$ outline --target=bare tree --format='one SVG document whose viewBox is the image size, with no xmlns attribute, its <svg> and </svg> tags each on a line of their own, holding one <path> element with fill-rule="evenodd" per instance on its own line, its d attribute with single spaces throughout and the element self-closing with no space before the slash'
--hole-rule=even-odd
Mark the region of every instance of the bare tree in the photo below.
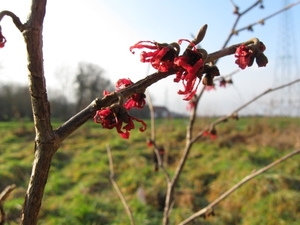
<svg viewBox="0 0 300 225">
<path fill-rule="evenodd" d="M 108 79 L 105 79 L 103 74 L 104 72 L 100 67 L 94 64 L 82 62 L 78 64 L 78 71 L 75 78 L 76 89 L 77 108 L 76 106 L 77 111 L 78 111 L 83 108 L 93 99 L 94 99 L 99 96 L 99 93 L 103 93 L 104 90 L 111 91 L 113 90 L 113 87 L 111 83 Z"/>
</svg>

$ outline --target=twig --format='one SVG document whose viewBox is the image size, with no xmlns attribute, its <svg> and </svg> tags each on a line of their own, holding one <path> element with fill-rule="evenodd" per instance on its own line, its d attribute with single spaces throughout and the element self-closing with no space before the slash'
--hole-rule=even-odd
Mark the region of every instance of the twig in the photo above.
<svg viewBox="0 0 300 225">
<path fill-rule="evenodd" d="M 237 17 L 233 25 L 230 33 L 224 43 L 222 47 L 222 49 L 226 47 L 229 42 L 231 38 L 234 34 L 235 29 L 241 17 L 252 9 L 262 1 L 260 0 L 257 1 L 246 9 L 246 10 L 241 13 L 238 12 L 236 13 Z M 237 7 L 237 6 L 233 4 L 236 9 Z"/>
<path fill-rule="evenodd" d="M 0 221 L 0 225 L 4 225 L 6 221 L 6 216 L 3 206 L 4 202 L 11 192 L 15 189 L 16 185 L 14 184 L 12 185 L 10 185 L 5 188 L 0 194 L 0 214 L 1 216 Z"/>
<path fill-rule="evenodd" d="M 234 115 L 239 111 L 266 94 L 294 84 L 300 81 L 300 79 L 297 79 L 291 82 L 274 88 L 271 88 L 267 90 L 261 94 L 251 100 L 235 110 L 231 113 L 225 116 L 219 118 L 212 123 L 207 126 L 209 128 L 206 128 L 199 132 L 192 139 L 190 131 L 191 132 L 190 128 L 193 126 L 193 121 L 194 123 L 195 116 L 194 111 L 191 115 L 190 123 L 188 128 L 187 131 L 187 141 L 181 157 L 178 166 L 172 179 L 172 181 L 170 185 L 168 185 L 167 193 L 166 198 L 166 203 L 164 213 L 164 220 L 163 224 L 166 225 L 170 222 L 168 217 L 171 204 L 171 202 L 176 184 L 178 181 L 182 170 L 184 166 L 190 151 L 194 142 L 198 140 L 204 133 L 207 129 L 216 125 L 226 120 Z M 197 106 L 198 102 L 197 101 L 195 109 L 197 108 Z M 202 91 L 204 90 L 203 88 Z"/>
<path fill-rule="evenodd" d="M 164 165 L 159 152 L 159 149 L 155 141 L 153 143 L 155 155 L 156 155 L 158 161 L 158 165 L 162 170 L 165 176 L 167 184 L 169 184 L 171 181 L 170 175 L 169 174 L 164 166 Z"/>
<path fill-rule="evenodd" d="M 251 174 L 242 179 L 241 181 L 236 184 L 231 188 L 215 200 L 212 202 L 206 207 L 190 216 L 190 217 L 180 223 L 179 225 L 184 225 L 190 222 L 196 218 L 202 216 L 207 215 L 208 212 L 211 213 L 214 207 L 231 194 L 238 189 L 247 182 L 257 176 L 265 172 L 275 166 L 281 163 L 295 155 L 300 153 L 300 149 L 298 149 L 286 155 L 270 164 Z"/>
<path fill-rule="evenodd" d="M 158 166 L 161 168 L 165 176 L 167 184 L 171 182 L 171 179 L 169 174 L 163 164 L 163 162 L 160 155 L 158 146 L 157 146 L 156 142 L 155 122 L 154 113 L 154 109 L 152 101 L 148 89 L 147 91 L 147 101 L 150 112 L 151 124 L 151 141 L 154 147 L 154 152 L 157 159 Z"/>
<path fill-rule="evenodd" d="M 235 70 L 230 73 L 225 75 L 221 75 L 215 78 L 213 81 L 217 81 L 223 78 L 232 77 L 232 76 L 242 70 L 239 69 L 237 69 Z"/>
<path fill-rule="evenodd" d="M 191 113 L 189 123 L 187 127 L 186 136 L 186 140 L 185 149 L 184 147 L 183 153 L 180 159 L 179 165 L 177 167 L 174 175 L 171 182 L 168 183 L 166 197 L 165 204 L 163 221 L 163 225 L 168 225 L 169 223 L 169 219 L 174 202 L 173 197 L 175 187 L 180 175 L 186 161 L 190 150 L 192 146 L 191 140 L 192 138 L 192 132 L 194 124 L 196 117 L 196 113 L 198 102 L 203 93 L 202 91 L 198 97 L 197 97 L 196 101 Z"/>
<path fill-rule="evenodd" d="M 297 79 L 293 81 L 279 86 L 274 88 L 270 88 L 265 91 L 252 99 L 241 106 L 233 111 L 233 112 L 227 115 L 221 117 L 216 120 L 207 126 L 210 127 L 214 126 L 216 125 L 227 120 L 228 119 L 237 114 L 237 112 L 238 112 L 246 107 L 257 100 L 258 99 L 267 94 L 274 91 L 290 86 L 298 82 L 300 82 L 300 79 Z M 197 133 L 197 135 L 190 141 L 193 143 L 199 139 L 207 129 L 207 128 L 203 130 Z"/>
<path fill-rule="evenodd" d="M 205 88 L 206 87 L 203 87 L 200 93 L 197 97 L 195 101 L 195 104 L 190 115 L 190 118 L 189 123 L 187 127 L 186 138 L 186 144 L 181 157 L 180 160 L 179 164 L 172 179 L 172 182 L 168 184 L 167 189 L 164 212 L 163 224 L 166 225 L 169 223 L 169 218 L 171 210 L 173 206 L 172 201 L 173 203 L 173 195 L 176 184 L 178 182 L 179 178 L 179 177 L 184 166 L 188 156 L 193 143 L 192 140 L 193 140 L 192 133 L 193 128 L 196 117 L 196 113 L 198 104 L 200 99 L 204 92 Z M 238 71 L 235 71 L 229 74 L 230 76 Z"/>
<path fill-rule="evenodd" d="M 156 138 L 155 125 L 155 117 L 154 108 L 151 97 L 149 91 L 150 90 L 146 90 L 147 96 L 146 94 L 147 100 L 147 101 L 150 113 L 151 123 L 151 141 L 155 142 Z"/>
<path fill-rule="evenodd" d="M 132 213 L 122 193 L 114 179 L 114 174 L 113 161 L 111 152 L 110 147 L 111 146 L 107 145 L 107 150 L 109 162 L 110 170 L 110 180 L 121 201 L 126 211 L 130 221 L 131 225 L 135 225 L 135 224 Z"/>
<path fill-rule="evenodd" d="M 12 17 L 10 18 L 14 21 L 13 22 L 18 29 L 22 32 L 24 31 L 26 27 L 25 26 L 20 20 L 19 17 L 17 17 L 14 13 L 10 11 L 4 10 L 5 11 L 1 11 L 0 14 L 0 21 L 5 17 L 3 16 L 7 16 Z"/>
<path fill-rule="evenodd" d="M 277 15 L 278 14 L 279 14 L 295 6 L 298 4 L 300 4 L 300 1 L 296 1 L 298 2 L 295 2 L 289 5 L 274 13 L 266 17 L 261 19 L 258 21 L 248 25 L 248 26 L 243 27 L 239 29 L 235 30 L 235 33 L 237 33 L 244 30 L 249 29 L 249 27 L 252 27 L 259 24 L 263 25 L 265 22 L 267 20 Z"/>
</svg>

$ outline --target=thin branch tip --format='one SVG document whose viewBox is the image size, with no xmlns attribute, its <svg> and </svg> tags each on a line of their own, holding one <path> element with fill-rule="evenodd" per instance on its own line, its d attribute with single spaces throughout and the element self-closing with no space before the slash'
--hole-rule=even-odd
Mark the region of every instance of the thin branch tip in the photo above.
<svg viewBox="0 0 300 225">
<path fill-rule="evenodd" d="M 13 20 L 13 22 L 18 29 L 22 32 L 25 30 L 25 26 L 21 21 L 18 16 L 16 16 L 13 12 L 7 10 L 1 11 L 0 14 L 0 23 L 1 21 L 4 17 L 4 16 L 8 16 L 12 18 L 11 19 Z"/>
</svg>

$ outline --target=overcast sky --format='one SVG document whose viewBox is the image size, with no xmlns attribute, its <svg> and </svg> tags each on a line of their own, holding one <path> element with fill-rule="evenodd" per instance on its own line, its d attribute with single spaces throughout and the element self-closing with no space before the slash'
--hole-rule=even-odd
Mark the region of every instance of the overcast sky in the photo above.
<svg viewBox="0 0 300 225">
<path fill-rule="evenodd" d="M 147 65 L 139 62 L 139 54 L 132 55 L 129 50 L 130 46 L 141 40 L 154 40 L 158 42 L 174 42 L 181 38 L 192 39 L 191 34 L 196 34 L 202 25 L 208 24 L 207 34 L 201 45 L 210 53 L 220 49 L 228 35 L 236 17 L 233 13 L 233 7 L 230 0 L 219 0 L 205 1 L 187 0 L 183 1 L 175 0 L 154 0 L 150 1 L 132 0 L 121 1 L 117 0 L 54 0 L 48 1 L 44 26 L 44 51 L 45 73 L 48 88 L 63 90 L 73 86 L 72 79 L 78 62 L 83 61 L 99 65 L 105 72 L 105 76 L 114 82 L 121 78 L 128 77 L 135 82 L 144 77 L 148 69 Z M 244 31 L 232 38 L 229 44 L 245 41 L 255 36 L 265 43 L 267 49 L 265 53 L 269 59 L 269 63 L 266 68 L 259 68 L 255 65 L 239 73 L 233 77 L 234 85 L 225 89 L 219 88 L 215 91 L 208 92 L 201 101 L 199 111 L 203 114 L 226 114 L 265 90 L 273 86 L 274 80 L 274 72 L 277 68 L 276 61 L 282 40 L 279 34 L 285 32 L 282 24 L 284 13 L 266 21 L 264 26 L 259 25 L 254 27 L 254 32 Z M 3 34 L 7 40 L 6 46 L 0 52 L 0 85 L 12 82 L 27 84 L 27 60 L 23 38 L 9 18 L 4 18 L 1 23 Z M 150 87 L 149 91 L 156 105 L 166 105 L 173 110 L 179 112 L 186 112 L 186 102 L 176 93 L 182 86 L 173 82 L 173 76 Z M 241 18 L 237 28 L 241 28 L 259 20 L 281 9 L 285 3 L 292 3 L 297 1 L 284 1 L 264 0 L 264 9 L 256 8 Z M 10 10 L 20 17 L 21 21 L 25 23 L 30 7 L 30 0 L 0 0 L 0 10 Z M 297 46 L 293 54 L 299 52 L 299 38 L 300 4 L 289 10 L 291 28 L 295 28 L 291 33 Z M 218 64 L 221 74 L 226 75 L 238 68 L 233 55 L 220 60 Z M 260 112 L 264 104 L 268 104 L 269 99 L 265 98 L 243 111 L 245 114 L 250 113 Z M 244 10 L 255 1 L 233 0 L 240 7 L 240 11 Z M 150 73 L 155 72 L 151 68 Z"/>
</svg>

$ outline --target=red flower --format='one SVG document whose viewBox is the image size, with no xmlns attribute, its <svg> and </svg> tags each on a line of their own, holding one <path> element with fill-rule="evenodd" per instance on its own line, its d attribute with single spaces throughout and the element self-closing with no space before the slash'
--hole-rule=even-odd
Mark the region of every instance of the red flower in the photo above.
<svg viewBox="0 0 300 225">
<path fill-rule="evenodd" d="M 241 69 L 245 69 L 250 64 L 251 60 L 251 58 L 253 54 L 248 47 L 243 44 L 238 47 L 237 48 L 235 54 L 236 59 L 235 63 L 238 64 Z"/>
<path fill-rule="evenodd" d="M 130 134 L 129 131 L 133 129 L 134 129 L 134 125 L 133 120 L 135 120 L 141 123 L 142 123 L 142 127 L 140 127 L 139 131 L 143 132 L 147 129 L 147 124 L 143 121 L 129 115 L 126 108 L 123 106 L 118 105 L 114 105 L 114 106 L 102 109 L 97 111 L 94 117 L 94 122 L 102 124 L 102 127 L 107 129 L 111 129 L 116 128 L 117 132 L 121 135 L 122 138 L 127 139 L 128 139 Z M 123 126 L 123 123 L 125 123 L 125 126 Z M 123 129 L 124 131 L 121 130 Z"/>
<path fill-rule="evenodd" d="M 150 138 L 147 142 L 147 146 L 150 147 L 152 147 L 154 143 Z"/>
<path fill-rule="evenodd" d="M 203 64 L 202 56 L 197 50 L 195 46 L 191 47 L 193 48 L 187 48 L 183 55 L 179 56 L 174 59 L 174 63 L 177 67 L 176 77 L 173 82 L 179 82 L 181 79 L 184 87 L 184 90 L 180 90 L 179 89 L 178 94 L 186 95 L 187 96 L 183 99 L 186 100 L 190 100 L 195 94 L 197 90 L 198 86 L 200 82 L 200 78 L 197 85 L 194 87 L 198 76 L 198 72 L 203 70 L 204 62 Z M 184 41 L 188 41 L 192 46 L 194 44 L 188 40 L 184 39 L 180 39 L 178 43 L 181 44 L 183 40 Z"/>
<path fill-rule="evenodd" d="M 133 94 L 124 105 L 127 110 L 128 108 L 128 110 L 134 107 L 140 109 L 144 107 L 146 103 L 145 99 L 146 97 L 144 93 L 136 93 L 138 94 Z"/>
<path fill-rule="evenodd" d="M 153 67 L 154 68 L 161 72 L 166 72 L 171 68 L 173 67 L 174 63 L 173 64 L 174 59 L 178 54 L 179 50 L 179 46 L 177 46 L 174 44 L 161 44 L 156 42 L 148 41 L 141 41 L 130 47 L 130 52 L 134 53 L 133 49 L 137 48 L 138 49 L 146 48 L 154 51 L 148 52 L 142 51 L 140 55 L 141 59 L 141 62 L 150 62 Z M 149 44 L 145 43 L 150 43 L 150 46 Z"/>
<path fill-rule="evenodd" d="M 207 91 L 216 90 L 214 83 L 213 85 L 209 86 L 205 86 L 205 90 Z"/>
<path fill-rule="evenodd" d="M 1 29 L 1 25 L 0 27 L 0 48 L 3 48 L 6 42 L 6 38 L 2 35 Z"/>
<path fill-rule="evenodd" d="M 129 97 L 129 98 L 125 104 L 124 105 L 127 110 L 128 110 L 134 107 L 136 108 L 140 108 L 140 109 L 144 107 L 146 103 L 145 99 L 146 97 L 144 93 L 136 93 Z M 129 79 L 122 78 L 124 79 L 119 79 L 116 84 L 116 91 L 119 91 L 133 84 L 135 84 L 128 78 Z"/>
<path fill-rule="evenodd" d="M 97 111 L 94 117 L 94 122 L 97 123 L 101 123 L 103 127 L 104 128 L 108 129 L 112 129 L 117 126 L 117 119 L 114 115 L 111 109 L 110 108 L 106 108 Z"/>
<path fill-rule="evenodd" d="M 223 77 L 220 81 L 220 87 L 226 87 L 226 83 L 227 83 L 225 79 Z"/>
<path fill-rule="evenodd" d="M 204 131 L 203 136 L 208 136 L 212 139 L 210 140 L 216 140 L 217 136 L 217 134 L 216 130 L 213 130 L 209 131 Z"/>
<path fill-rule="evenodd" d="M 133 84 L 135 84 L 128 78 L 129 79 L 123 78 L 121 79 L 119 79 L 116 84 L 116 91 L 119 91 Z"/>
</svg>

